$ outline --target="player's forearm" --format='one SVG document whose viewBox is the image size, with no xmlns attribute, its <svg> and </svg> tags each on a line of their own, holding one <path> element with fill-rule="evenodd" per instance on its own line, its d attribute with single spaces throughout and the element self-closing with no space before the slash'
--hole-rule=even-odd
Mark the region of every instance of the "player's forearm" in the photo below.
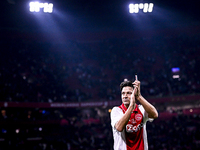
<svg viewBox="0 0 200 150">
<path fill-rule="evenodd" d="M 140 95 L 137 99 L 144 108 L 147 113 L 148 113 L 148 117 L 150 118 L 154 118 L 154 119 L 158 117 L 158 113 L 155 107 L 147 101 L 144 97 Z"/>
<path fill-rule="evenodd" d="M 121 119 L 115 124 L 115 128 L 120 132 L 122 132 L 129 120 L 131 115 L 131 111 L 132 112 L 134 107 L 133 106 L 129 106 L 129 107 Z"/>
</svg>

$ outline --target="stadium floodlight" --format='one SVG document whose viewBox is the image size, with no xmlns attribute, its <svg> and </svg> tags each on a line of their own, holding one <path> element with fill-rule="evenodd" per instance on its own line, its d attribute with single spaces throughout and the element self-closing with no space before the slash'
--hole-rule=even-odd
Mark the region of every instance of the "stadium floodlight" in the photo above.
<svg viewBox="0 0 200 150">
<path fill-rule="evenodd" d="M 138 13 L 139 12 L 139 8 L 138 4 L 129 4 L 129 12 L 132 13 Z"/>
<path fill-rule="evenodd" d="M 143 12 L 146 13 L 148 10 L 148 3 L 145 3 L 144 6 Z"/>
<path fill-rule="evenodd" d="M 151 3 L 150 2 L 148 11 L 151 12 L 153 11 L 153 7 L 154 5 L 155 4 Z"/>
<path fill-rule="evenodd" d="M 51 3 L 47 4 L 49 3 L 44 3 L 44 7 L 43 11 L 45 12 L 52 13 L 53 9 L 53 4 Z"/>
<path fill-rule="evenodd" d="M 43 12 L 46 13 L 52 13 L 53 11 L 53 4 L 51 3 L 46 3 L 34 2 L 30 2 L 29 5 L 29 11 L 32 12 L 40 12 L 40 9 L 43 9 Z"/>
<path fill-rule="evenodd" d="M 30 2 L 29 5 L 30 9 L 29 7 L 30 12 L 39 12 L 40 10 L 39 6 L 39 2 Z"/>
<path fill-rule="evenodd" d="M 137 6 L 139 6 L 139 9 L 143 9 L 144 8 L 144 4 L 142 3 L 141 3 Z"/>
<path fill-rule="evenodd" d="M 142 10 L 143 10 L 144 13 L 148 13 L 147 12 L 151 13 L 153 10 L 154 4 L 152 3 L 143 3 L 145 4 L 141 3 L 139 4 L 129 4 L 129 13 L 139 13 L 140 8 Z"/>
</svg>

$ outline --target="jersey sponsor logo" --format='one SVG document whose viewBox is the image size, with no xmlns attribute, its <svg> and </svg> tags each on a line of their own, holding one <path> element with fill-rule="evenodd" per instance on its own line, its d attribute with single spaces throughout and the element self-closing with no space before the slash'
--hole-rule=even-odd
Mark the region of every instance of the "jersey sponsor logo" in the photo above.
<svg viewBox="0 0 200 150">
<path fill-rule="evenodd" d="M 135 117 L 136 121 L 140 121 L 142 119 L 142 115 L 140 114 L 136 114 Z"/>
<path fill-rule="evenodd" d="M 127 124 L 126 127 L 126 131 L 129 133 L 136 132 L 140 130 L 143 126 L 143 123 L 142 123 L 140 124 L 139 124 L 135 126 L 134 126 L 131 124 Z"/>
</svg>

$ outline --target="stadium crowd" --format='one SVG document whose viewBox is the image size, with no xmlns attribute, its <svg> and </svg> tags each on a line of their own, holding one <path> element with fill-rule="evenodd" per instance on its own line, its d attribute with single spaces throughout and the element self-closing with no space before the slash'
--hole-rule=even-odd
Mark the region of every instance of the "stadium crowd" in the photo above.
<svg viewBox="0 0 200 150">
<path fill-rule="evenodd" d="M 84 113 L 84 110 L 80 109 L 66 110 L 68 109 L 46 109 L 46 113 L 42 113 L 42 110 L 32 109 L 15 109 L 11 108 L 3 111 L 1 117 L 1 126 L 2 130 L 0 134 L 0 141 L 1 145 L 0 150 L 12 149 L 16 149 L 24 150 L 28 149 L 33 150 L 113 150 L 113 140 L 110 122 L 110 118 L 109 113 L 106 113 L 100 117 L 95 109 L 90 109 L 91 113 Z M 150 123 L 147 124 L 149 150 L 166 150 L 170 149 L 175 150 L 196 150 L 200 148 L 200 131 L 199 127 L 200 121 L 200 115 L 193 113 L 187 115 L 179 112 L 175 112 L 172 114 L 168 113 L 168 117 L 164 118 L 159 118 Z M 6 111 L 7 114 L 5 118 Z"/>
<path fill-rule="evenodd" d="M 134 74 L 137 73 L 142 85 L 142 94 L 146 97 L 161 97 L 192 94 L 197 94 L 200 92 L 199 63 L 200 38 L 195 34 L 189 36 L 185 35 L 159 37 L 129 39 L 123 38 L 118 38 L 87 42 L 82 42 L 73 40 L 62 43 L 41 42 L 18 38 L 11 40 L 5 39 L 1 39 L 0 64 L 0 88 L 1 102 L 78 102 L 107 100 L 112 101 L 120 98 L 119 84 L 126 78 L 130 80 L 134 80 Z M 113 147 L 113 139 L 111 130 L 109 113 L 100 116 L 94 108 L 92 113 L 83 113 L 81 108 L 73 109 L 47 109 L 43 110 L 38 108 L 1 108 L 1 117 L 0 150 L 10 149 L 31 150 L 101 150 L 111 150 Z M 148 123 L 147 128 L 149 144 L 149 150 L 196 150 L 200 148 L 200 141 L 199 114 L 186 115 L 182 113 L 176 113 L 172 117 L 156 119 L 153 123 Z M 180 68 L 179 78 L 173 78 L 173 73 L 171 69 L 176 67 Z"/>
<path fill-rule="evenodd" d="M 134 74 L 138 74 L 140 80 L 143 88 L 143 95 L 146 97 L 160 97 L 187 94 L 192 94 L 199 93 L 200 85 L 199 77 L 200 73 L 198 68 L 199 64 L 199 59 L 198 54 L 200 47 L 200 40 L 198 35 L 185 36 L 183 35 L 178 35 L 175 37 L 153 37 L 149 39 L 142 38 L 136 39 L 126 39 L 120 38 L 104 40 L 88 43 L 82 43 L 75 41 L 70 41 L 63 43 L 37 42 L 31 42 L 25 39 L 5 40 L 1 41 L 1 56 L 0 76 L 1 88 L 0 93 L 1 97 L 1 101 L 27 102 L 67 102 L 74 101 L 78 102 L 83 101 L 111 100 L 119 99 L 119 83 L 125 79 L 133 80 Z M 178 74 L 180 77 L 176 79 L 172 78 L 172 68 L 180 68 Z"/>
</svg>

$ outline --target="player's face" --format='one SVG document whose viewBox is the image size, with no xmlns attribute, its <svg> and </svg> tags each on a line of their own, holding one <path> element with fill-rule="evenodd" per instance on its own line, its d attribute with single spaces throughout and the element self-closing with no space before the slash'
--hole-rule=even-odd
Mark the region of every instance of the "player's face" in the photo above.
<svg viewBox="0 0 200 150">
<path fill-rule="evenodd" d="M 133 93 L 133 88 L 128 86 L 125 87 L 124 86 L 121 92 L 121 96 L 123 104 L 128 108 L 128 107 L 130 103 L 131 97 L 132 91 Z"/>
</svg>

